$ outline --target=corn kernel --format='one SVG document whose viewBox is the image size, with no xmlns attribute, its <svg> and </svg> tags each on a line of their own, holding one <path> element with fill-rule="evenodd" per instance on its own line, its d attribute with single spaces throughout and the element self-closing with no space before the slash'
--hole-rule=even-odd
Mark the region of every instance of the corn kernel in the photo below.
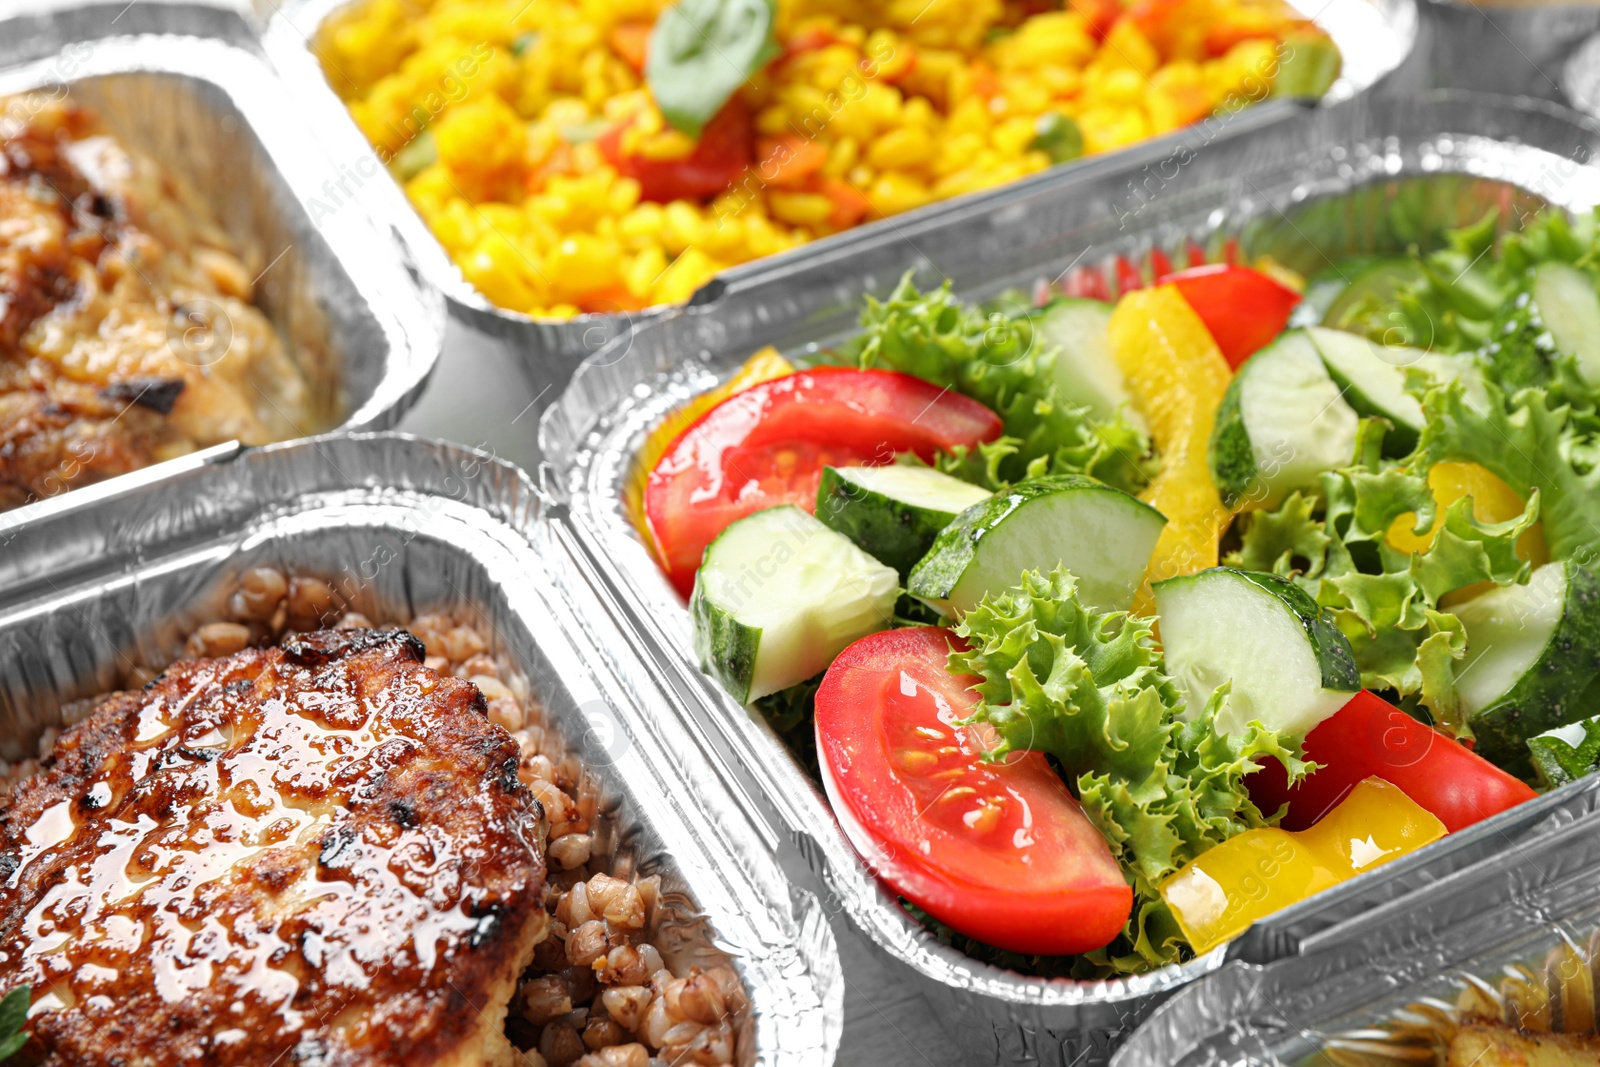
<svg viewBox="0 0 1600 1067">
<path fill-rule="evenodd" d="M 625 284 L 631 295 L 638 299 L 648 301 L 651 297 L 655 283 L 667 268 L 667 261 L 664 253 L 659 245 L 650 245 L 639 252 L 628 262 L 624 269 Z"/>
<path fill-rule="evenodd" d="M 1154 46 L 1133 21 L 1125 18 L 1117 21 L 1108 32 L 1103 49 L 1097 54 L 1096 61 L 1106 60 L 1112 65 L 1123 65 L 1147 76 L 1155 71 L 1160 62 L 1160 58 Z"/>
<path fill-rule="evenodd" d="M 490 95 L 459 105 L 446 112 L 433 128 L 439 159 L 475 195 L 488 193 L 506 174 L 519 178 L 527 147 L 527 131 L 519 116 L 500 97 Z"/>
<path fill-rule="evenodd" d="M 997 126 L 991 138 L 991 142 L 999 153 L 1008 160 L 1018 159 L 1027 151 L 1037 135 L 1037 120 L 1018 116 L 1006 120 Z"/>
<path fill-rule="evenodd" d="M 459 262 L 467 279 L 487 297 L 499 305 L 517 310 L 534 310 L 542 301 L 544 282 L 537 265 L 529 256 L 527 250 L 516 247 L 503 234 L 490 232 Z"/>
<path fill-rule="evenodd" d="M 875 210 L 887 215 L 898 214 L 921 206 L 931 200 L 931 194 L 925 186 L 914 178 L 898 173 L 885 173 L 874 182 L 868 197 Z"/>
<path fill-rule="evenodd" d="M 817 173 L 772 189 L 747 180 L 716 196 L 663 204 L 643 201 L 640 181 L 622 177 L 606 153 L 671 163 L 692 153 L 695 143 L 669 125 L 612 36 L 619 23 L 653 23 L 668 0 L 555 0 L 507 5 L 498 0 L 359 0 L 324 23 L 314 46 L 356 123 L 386 159 L 429 129 L 439 147 L 438 160 L 406 182 L 405 193 L 467 276 L 493 301 L 556 319 L 623 298 L 646 304 L 684 299 L 722 267 L 777 252 L 836 229 L 840 206 L 818 191 L 818 183 L 845 181 L 869 196 L 873 217 L 1010 181 L 1051 165 L 1048 155 L 1032 147 L 1038 116 L 1055 111 L 1078 119 L 1088 152 L 1105 151 L 1197 120 L 1218 106 L 1237 108 L 1260 98 L 1272 83 L 1277 45 L 1289 24 L 1274 0 L 1184 0 L 1184 17 L 1163 28 L 1159 50 L 1132 19 L 1117 20 L 1101 44 L 1081 13 L 989 0 L 780 0 L 779 40 L 810 44 L 756 73 L 743 90 L 758 137 L 805 136 L 826 150 Z M 1223 56 L 1208 58 L 1207 45 L 1220 25 L 1244 38 Z M 602 126 L 621 132 L 602 154 L 597 136 Z"/>
<path fill-rule="evenodd" d="M 839 177 L 847 173 L 859 160 L 859 149 L 856 140 L 844 138 L 835 142 L 829 150 L 829 156 L 820 171 L 828 177 Z"/>
<path fill-rule="evenodd" d="M 772 215 L 782 221 L 801 226 L 818 226 L 829 218 L 833 210 L 833 203 L 828 197 L 820 194 L 782 192 L 774 190 L 769 193 L 767 199 Z"/>
<path fill-rule="evenodd" d="M 710 280 L 719 268 L 717 264 L 697 248 L 688 248 L 666 270 L 655 286 L 655 300 L 666 303 L 685 303 L 698 288 Z"/>
<path fill-rule="evenodd" d="M 679 255 L 698 244 L 705 238 L 704 223 L 695 207 L 687 201 L 677 199 L 666 205 L 662 235 L 663 244 L 671 255 Z"/>
<path fill-rule="evenodd" d="M 867 161 L 881 170 L 918 168 L 931 161 L 935 153 L 935 144 L 926 130 L 915 125 L 890 130 L 872 142 L 867 151 Z"/>
</svg>

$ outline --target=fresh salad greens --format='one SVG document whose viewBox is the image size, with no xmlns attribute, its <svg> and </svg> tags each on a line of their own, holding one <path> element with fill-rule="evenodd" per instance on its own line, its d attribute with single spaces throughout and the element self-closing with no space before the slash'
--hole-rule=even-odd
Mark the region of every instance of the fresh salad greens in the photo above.
<svg viewBox="0 0 1600 1067">
<path fill-rule="evenodd" d="M 1462 735 L 1468 730 L 1455 693 L 1454 672 L 1467 647 L 1460 621 L 1439 605 L 1442 598 L 1481 582 L 1508 583 L 1525 579 L 1530 564 L 1516 553 L 1518 540 L 1538 518 L 1539 498 L 1534 494 L 1520 514 L 1503 522 L 1487 523 L 1476 518 L 1471 497 L 1461 496 L 1440 514 L 1426 475 L 1382 459 L 1382 423 L 1365 421 L 1357 444 L 1359 464 L 1322 474 L 1320 499 L 1295 492 L 1276 509 L 1254 513 L 1245 520 L 1239 548 L 1226 559 L 1230 565 L 1275 573 L 1293 580 L 1330 612 L 1353 648 L 1363 687 L 1388 692 L 1427 709 L 1434 721 Z M 1397 547 L 1391 531 L 1427 530 L 1440 523 L 1428 544 Z"/>
<path fill-rule="evenodd" d="M 989 757 L 998 761 L 1017 748 L 1045 752 L 1056 759 L 1084 806 L 1132 877 L 1137 900 L 1123 936 L 1089 958 L 1112 973 L 1130 973 L 1179 960 L 1184 942 L 1156 887 L 1188 860 L 1247 828 L 1269 825 L 1244 788 L 1244 779 L 1267 755 L 1279 759 L 1297 778 L 1306 771 L 1294 741 L 1253 724 L 1231 736 L 1215 729 L 1216 716 L 1227 700 L 1227 686 L 1219 687 L 1199 712 L 1190 716 L 1156 646 L 1151 620 L 1118 613 L 1093 613 L 1079 602 L 1076 579 L 1062 568 L 1048 575 L 1025 573 L 1019 586 L 983 600 L 955 629 L 970 647 L 951 654 L 951 671 L 979 676 L 981 701 L 970 720 L 991 725 L 999 738 Z"/>
<path fill-rule="evenodd" d="M 1216 944 L 1292 900 L 1508 808 L 1594 769 L 1600 748 L 1600 440 L 1600 227 L 1547 210 L 1512 234 L 1492 215 L 1401 255 L 1356 257 L 1302 287 L 1273 264 L 1151 265 L 1157 292 L 1125 261 L 1104 281 L 1005 305 L 975 306 L 904 277 L 884 300 L 867 299 L 856 337 L 808 368 L 728 396 L 655 467 L 645 501 L 657 550 L 692 607 L 697 650 L 728 691 L 757 707 L 822 784 L 849 839 L 935 936 L 982 960 L 1047 976 L 1114 977 L 1185 960 L 1197 944 Z M 1391 845 L 1336 874 L 1307 856 L 1344 824 L 1369 824 Z M 1249 897 L 1261 850 L 1304 861 L 1305 889 Z M 808 529 L 804 549 L 785 554 L 779 516 Z"/>
<path fill-rule="evenodd" d="M 23 1029 L 31 1001 L 30 986 L 24 985 L 10 990 L 0 1001 L 0 1061 L 7 1060 L 23 1048 L 30 1037 Z"/>
<path fill-rule="evenodd" d="M 1148 437 L 1121 416 L 1102 422 L 1063 398 L 1054 381 L 1061 348 L 1049 342 L 1029 317 L 979 309 L 956 299 L 949 284 L 919 292 L 909 272 L 883 302 L 868 296 L 861 320 L 862 331 L 844 351 L 862 368 L 886 367 L 943 384 L 986 405 L 1002 417 L 1005 436 L 941 459 L 941 469 L 994 489 L 1044 474 L 1086 474 L 1119 489 L 1134 493 L 1149 480 Z"/>
</svg>

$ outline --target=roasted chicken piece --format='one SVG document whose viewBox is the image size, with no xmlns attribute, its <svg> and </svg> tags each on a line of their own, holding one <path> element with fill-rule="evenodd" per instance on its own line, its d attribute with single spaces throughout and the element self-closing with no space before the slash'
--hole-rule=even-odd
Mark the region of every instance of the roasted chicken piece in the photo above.
<svg viewBox="0 0 1600 1067">
<path fill-rule="evenodd" d="M 316 432 L 308 383 L 262 312 L 251 303 L 254 279 L 191 189 L 160 166 L 101 131 L 93 115 L 65 99 L 34 93 L 0 99 L 0 508 L 11 507 L 227 440 L 256 444 Z"/>
</svg>

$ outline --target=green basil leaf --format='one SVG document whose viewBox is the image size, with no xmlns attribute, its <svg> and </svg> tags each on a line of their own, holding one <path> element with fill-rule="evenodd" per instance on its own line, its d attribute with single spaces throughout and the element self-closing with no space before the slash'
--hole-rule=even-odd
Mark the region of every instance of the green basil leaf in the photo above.
<svg viewBox="0 0 1600 1067">
<path fill-rule="evenodd" d="M 20 1031 L 23 1027 L 31 1000 L 31 991 L 27 984 L 11 989 L 0 1001 L 0 1037 L 7 1037 Z"/>
<path fill-rule="evenodd" d="M 775 38 L 776 0 L 682 0 L 662 12 L 651 33 L 645 80 L 668 123 L 691 136 L 698 136 L 704 126 L 751 76 L 779 53 Z"/>
</svg>

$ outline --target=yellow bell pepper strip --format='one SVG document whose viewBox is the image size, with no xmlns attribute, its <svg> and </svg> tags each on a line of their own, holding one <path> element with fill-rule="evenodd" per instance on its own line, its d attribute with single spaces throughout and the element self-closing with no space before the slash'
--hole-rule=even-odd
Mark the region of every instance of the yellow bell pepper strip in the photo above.
<svg viewBox="0 0 1600 1067">
<path fill-rule="evenodd" d="M 1315 825 L 1298 833 L 1272 828 L 1248 830 L 1198 856 L 1161 885 L 1161 894 L 1196 953 L 1204 953 L 1244 932 L 1252 923 L 1359 874 L 1414 851 L 1446 835 L 1445 825 L 1396 786 L 1371 776 L 1356 785 L 1349 795 Z"/>
<path fill-rule="evenodd" d="M 795 367 L 772 346 L 766 346 L 751 355 L 731 377 L 717 387 L 696 396 L 666 416 L 649 434 L 639 451 L 623 493 L 624 513 L 655 556 L 644 512 L 644 488 L 649 474 L 672 443 L 703 414 L 729 397 L 761 383 L 794 373 Z"/>
<path fill-rule="evenodd" d="M 1134 403 L 1148 423 L 1153 442 L 1161 458 L 1161 470 L 1140 496 L 1168 518 L 1131 611 L 1138 615 L 1154 614 L 1150 582 L 1191 573 L 1218 565 L 1218 542 L 1230 519 L 1210 475 L 1206 456 L 1216 415 L 1232 373 L 1204 323 L 1174 286 L 1162 286 L 1130 292 L 1119 301 L 1109 324 L 1111 342 Z"/>
<path fill-rule="evenodd" d="M 1395 517 L 1386 533 L 1386 539 L 1390 546 L 1401 552 L 1421 553 L 1431 548 L 1438 531 L 1444 525 L 1446 509 L 1465 495 L 1472 497 L 1474 517 L 1481 523 L 1501 523 L 1521 516 L 1527 503 L 1515 490 L 1483 466 L 1470 462 L 1443 461 L 1434 464 L 1428 471 L 1427 481 L 1436 506 L 1432 528 L 1421 534 L 1415 532 L 1417 517 L 1413 511 Z M 1517 543 L 1518 553 L 1536 568 L 1549 561 L 1541 524 L 1536 523 L 1521 535 Z"/>
</svg>

